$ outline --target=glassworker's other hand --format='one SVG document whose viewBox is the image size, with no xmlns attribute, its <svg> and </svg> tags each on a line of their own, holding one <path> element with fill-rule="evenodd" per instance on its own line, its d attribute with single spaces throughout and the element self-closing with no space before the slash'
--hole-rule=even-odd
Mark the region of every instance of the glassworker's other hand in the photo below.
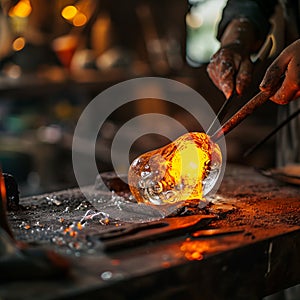
<svg viewBox="0 0 300 300">
<path fill-rule="evenodd" d="M 239 18 L 237 19 L 233 19 L 227 26 L 221 38 L 221 47 L 213 56 L 207 67 L 207 71 L 214 84 L 223 92 L 227 99 L 230 97 L 235 89 L 238 94 L 242 94 L 249 85 L 252 79 L 252 75 L 253 65 L 250 59 L 250 55 L 259 49 L 263 41 L 258 41 L 254 27 L 246 18 Z"/>
<path fill-rule="evenodd" d="M 300 39 L 299 39 L 284 49 L 268 68 L 262 81 L 259 88 L 263 91 L 269 91 L 274 94 L 270 99 L 274 102 L 278 104 L 286 104 L 300 96 Z"/>
<path fill-rule="evenodd" d="M 207 67 L 207 71 L 211 79 L 214 83 L 224 94 L 227 99 L 230 97 L 235 89 L 238 94 L 242 94 L 243 92 L 249 85 L 252 79 L 252 73 L 253 65 L 250 59 L 249 55 L 245 55 L 243 50 L 239 48 L 239 44 L 238 46 L 233 44 L 228 46 L 220 48 L 213 56 L 208 66 Z"/>
</svg>

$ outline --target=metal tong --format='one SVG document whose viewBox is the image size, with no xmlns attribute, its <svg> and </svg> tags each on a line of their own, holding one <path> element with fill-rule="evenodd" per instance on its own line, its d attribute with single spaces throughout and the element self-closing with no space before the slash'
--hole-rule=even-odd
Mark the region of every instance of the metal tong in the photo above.
<svg viewBox="0 0 300 300">
<path fill-rule="evenodd" d="M 191 215 L 189 216 L 185 216 L 166 218 L 163 220 L 156 221 L 139 224 L 129 224 L 122 227 L 114 228 L 89 237 L 92 240 L 96 239 L 102 241 L 102 247 L 104 251 L 113 251 L 138 246 L 142 244 L 188 234 L 194 231 L 201 229 L 209 224 L 213 220 L 217 218 L 215 215 Z"/>
</svg>

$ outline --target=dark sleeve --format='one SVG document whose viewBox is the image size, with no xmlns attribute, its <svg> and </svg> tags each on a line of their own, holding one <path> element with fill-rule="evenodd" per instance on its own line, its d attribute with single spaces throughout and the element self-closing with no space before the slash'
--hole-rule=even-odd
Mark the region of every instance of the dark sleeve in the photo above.
<svg viewBox="0 0 300 300">
<path fill-rule="evenodd" d="M 231 20 L 235 18 L 244 17 L 248 19 L 253 23 L 257 30 L 258 37 L 261 39 L 264 39 L 268 33 L 270 29 L 270 24 L 269 19 L 272 15 L 274 11 L 276 4 L 278 4 L 278 0 L 241 0 L 228 0 L 226 5 L 223 11 L 221 20 L 219 24 L 217 37 L 220 39 L 226 27 Z"/>
</svg>

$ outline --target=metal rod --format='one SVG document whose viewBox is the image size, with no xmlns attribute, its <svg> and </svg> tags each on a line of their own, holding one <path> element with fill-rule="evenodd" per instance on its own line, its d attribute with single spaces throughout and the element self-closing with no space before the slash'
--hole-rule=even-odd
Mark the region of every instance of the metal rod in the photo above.
<svg viewBox="0 0 300 300">
<path fill-rule="evenodd" d="M 267 101 L 271 95 L 270 93 L 261 91 L 257 94 L 250 100 L 237 112 L 221 127 L 211 136 L 211 140 L 215 142 L 233 129 L 238 125 L 248 116 L 258 107 Z"/>
<path fill-rule="evenodd" d="M 216 116 L 209 127 L 206 132 L 209 136 L 211 132 L 214 128 L 218 120 L 220 124 L 221 123 L 225 117 L 231 105 L 232 105 L 233 99 L 237 95 L 236 91 L 234 91 L 229 98 L 225 101 L 223 103 Z"/>
<path fill-rule="evenodd" d="M 299 109 L 296 111 L 274 128 L 272 131 L 261 140 L 257 143 L 248 149 L 243 155 L 243 157 L 246 157 L 251 154 L 256 150 L 270 138 L 275 134 L 283 127 L 286 125 L 293 119 L 298 115 L 300 114 L 300 109 Z"/>
</svg>

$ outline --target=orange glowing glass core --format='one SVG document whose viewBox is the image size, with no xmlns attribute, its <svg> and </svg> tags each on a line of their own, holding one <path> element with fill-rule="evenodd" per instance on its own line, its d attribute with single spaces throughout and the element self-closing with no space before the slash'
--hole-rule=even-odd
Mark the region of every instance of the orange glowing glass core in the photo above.
<svg viewBox="0 0 300 300">
<path fill-rule="evenodd" d="M 216 182 L 221 169 L 222 157 L 219 146 L 211 141 L 209 136 L 204 133 L 191 132 L 185 134 L 166 146 L 143 154 L 134 160 L 129 168 L 128 177 L 128 181 L 131 192 L 138 202 L 151 204 L 160 205 L 182 201 L 197 200 L 202 200 L 205 195 L 212 189 Z"/>
</svg>

